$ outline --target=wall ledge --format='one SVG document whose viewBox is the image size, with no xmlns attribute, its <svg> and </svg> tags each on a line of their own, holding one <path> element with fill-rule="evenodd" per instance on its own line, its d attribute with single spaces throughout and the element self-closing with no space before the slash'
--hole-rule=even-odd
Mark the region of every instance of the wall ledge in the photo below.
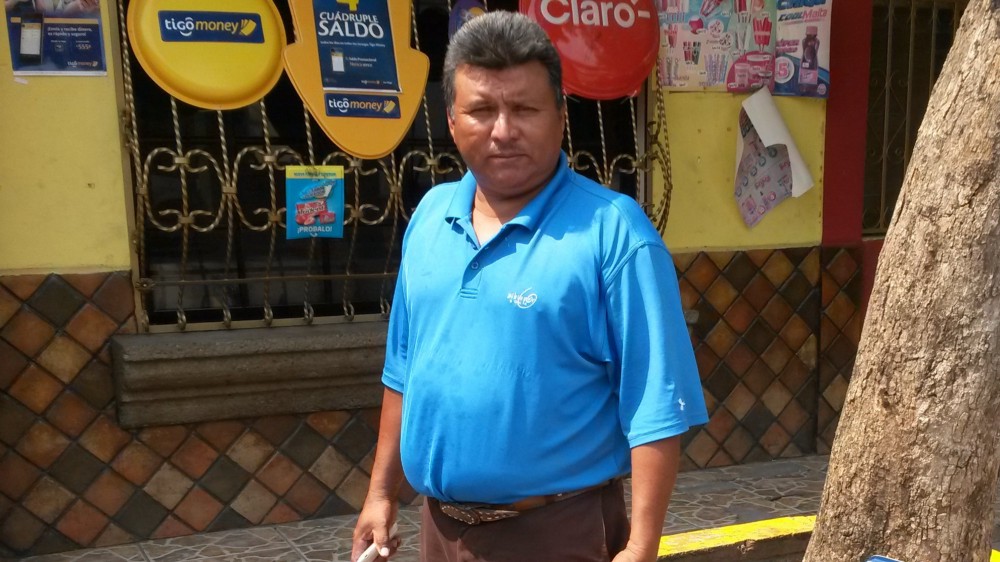
<svg viewBox="0 0 1000 562">
<path fill-rule="evenodd" d="M 386 322 L 360 322 L 347 324 L 187 333 L 124 335 L 112 337 L 111 352 L 119 421 L 122 427 L 128 428 L 378 406 L 382 395 L 381 373 L 383 367 L 387 326 Z"/>
</svg>

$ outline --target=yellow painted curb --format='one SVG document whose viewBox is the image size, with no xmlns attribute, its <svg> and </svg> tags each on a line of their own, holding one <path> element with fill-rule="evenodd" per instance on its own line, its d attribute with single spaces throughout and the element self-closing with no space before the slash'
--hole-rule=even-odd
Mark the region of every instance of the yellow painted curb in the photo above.
<svg viewBox="0 0 1000 562">
<path fill-rule="evenodd" d="M 744 542 L 750 540 L 754 541 L 770 539 L 813 531 L 816 515 L 779 518 L 721 527 L 698 530 L 670 535 L 661 536 L 658 552 L 658 557 L 701 551 Z M 1000 562 L 1000 552 L 993 550 L 989 562 Z"/>
<path fill-rule="evenodd" d="M 742 542 L 748 540 L 760 540 L 812 531 L 815 521 L 815 516 L 798 516 L 765 520 L 722 527 L 698 530 L 661 537 L 658 556 L 674 555 L 679 553 L 699 551 Z"/>
</svg>

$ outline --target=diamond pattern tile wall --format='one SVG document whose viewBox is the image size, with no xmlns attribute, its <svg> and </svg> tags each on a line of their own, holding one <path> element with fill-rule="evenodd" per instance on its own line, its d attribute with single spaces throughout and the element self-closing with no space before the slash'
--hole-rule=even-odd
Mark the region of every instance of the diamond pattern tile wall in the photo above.
<svg viewBox="0 0 1000 562">
<path fill-rule="evenodd" d="M 186 534 L 355 512 L 367 488 L 379 412 L 375 409 L 226 421 L 125 431 L 116 424 L 107 346 L 111 335 L 135 331 L 130 281 L 126 272 L 95 274 L 0 277 L 0 475 L 0 558 L 49 553 L 81 547 L 114 545 L 139 539 L 176 537 Z"/>
<path fill-rule="evenodd" d="M 855 250 L 840 248 L 822 250 L 822 262 L 821 283 L 822 305 L 817 416 L 817 450 L 823 454 L 830 451 L 849 383 L 861 334 L 864 317 L 862 289 L 861 255 Z"/>
<path fill-rule="evenodd" d="M 196 532 L 298 520 L 357 511 L 365 497 L 377 433 L 379 410 L 343 411 L 127 430 L 115 423 L 113 388 L 107 348 L 111 335 L 135 331 L 130 282 L 126 272 L 79 275 L 0 276 L 0 475 L 0 557 L 26 556 L 87 546 L 108 546 L 138 539 L 176 537 Z M 711 423 L 684 436 L 684 469 L 719 466 L 829 450 L 853 364 L 862 324 L 860 260 L 847 249 L 798 249 L 700 253 L 675 256 L 683 305 L 699 312 L 692 339 L 711 417 Z"/>
<path fill-rule="evenodd" d="M 684 306 L 699 312 L 693 335 L 696 357 L 711 415 L 710 424 L 685 437 L 684 469 L 731 464 L 816 452 L 829 452 L 852 371 L 863 320 L 860 263 L 856 250 L 804 248 L 798 249 L 697 253 L 674 256 Z"/>
<path fill-rule="evenodd" d="M 698 320 L 692 331 L 696 357 L 710 410 L 711 422 L 686 441 L 684 468 L 728 465 L 787 456 L 798 456 L 816 450 L 817 345 L 819 341 L 820 291 L 820 249 L 814 248 L 736 252 L 706 252 L 675 256 L 684 306 L 698 311 Z"/>
</svg>

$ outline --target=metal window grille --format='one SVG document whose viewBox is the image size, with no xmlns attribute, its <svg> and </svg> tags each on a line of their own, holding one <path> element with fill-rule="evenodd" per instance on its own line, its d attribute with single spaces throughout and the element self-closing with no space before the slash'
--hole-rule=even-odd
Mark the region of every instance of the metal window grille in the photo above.
<svg viewBox="0 0 1000 562">
<path fill-rule="evenodd" d="M 440 88 L 441 67 L 446 48 L 450 0 L 412 0 L 413 47 L 428 54 L 432 66 L 420 114 L 398 149 L 380 160 L 360 160 L 343 153 L 326 138 L 303 106 L 286 76 L 259 102 L 235 111 L 208 111 L 185 105 L 158 88 L 135 61 L 124 21 L 128 1 L 118 0 L 126 109 L 125 128 L 132 169 L 135 261 L 134 282 L 139 294 L 137 314 L 142 332 L 279 326 L 380 319 L 388 315 L 405 225 L 421 196 L 434 184 L 459 178 L 465 169 L 448 133 Z M 663 98 L 656 94 L 653 123 L 645 125 L 645 102 L 636 99 L 596 102 L 569 98 L 565 147 L 574 168 L 604 184 L 645 201 L 648 172 L 655 165 L 668 182 L 663 200 L 646 208 L 662 231 L 669 211 L 670 181 L 669 155 L 658 131 L 664 122 Z M 345 166 L 345 233 L 343 239 L 285 240 L 284 166 L 294 164 L 329 164 Z M 289 38 L 294 37 L 287 1 L 276 0 Z M 512 0 L 491 0 L 488 9 L 517 9 Z"/>
<path fill-rule="evenodd" d="M 916 138 L 918 127 L 925 112 L 931 91 L 941 70 L 968 0 L 876 0 L 874 5 L 869 92 L 863 227 L 864 234 L 871 235 L 884 234 L 890 223 Z"/>
</svg>

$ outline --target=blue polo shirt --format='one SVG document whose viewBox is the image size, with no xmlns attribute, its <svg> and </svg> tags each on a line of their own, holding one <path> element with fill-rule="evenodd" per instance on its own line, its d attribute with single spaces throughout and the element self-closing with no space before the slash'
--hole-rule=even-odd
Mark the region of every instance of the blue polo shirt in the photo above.
<svg viewBox="0 0 1000 562">
<path fill-rule="evenodd" d="M 479 245 L 470 219 L 476 181 L 469 172 L 460 181 L 431 188 L 414 212 L 403 241 L 403 257 L 391 312 L 383 383 L 403 395 L 401 454 L 405 477 L 418 492 L 441 500 L 506 503 L 527 497 L 581 489 L 630 471 L 630 447 L 677 435 L 708 420 L 700 382 L 681 308 L 675 271 L 666 246 L 637 203 L 568 169 L 563 154 L 556 175 L 522 211 L 485 244 Z"/>
</svg>

